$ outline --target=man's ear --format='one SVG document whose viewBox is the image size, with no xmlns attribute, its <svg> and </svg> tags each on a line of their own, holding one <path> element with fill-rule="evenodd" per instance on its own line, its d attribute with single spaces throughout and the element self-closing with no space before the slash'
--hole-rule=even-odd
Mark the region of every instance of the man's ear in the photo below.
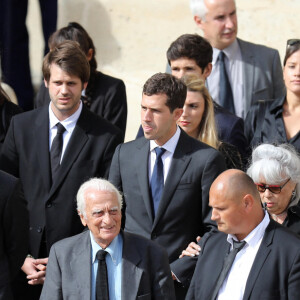
<svg viewBox="0 0 300 300">
<path fill-rule="evenodd" d="M 177 121 L 181 116 L 183 112 L 183 108 L 177 108 L 173 111 L 174 115 L 174 119 L 176 120 L 177 123 Z"/>
<path fill-rule="evenodd" d="M 212 63 L 209 63 L 205 68 L 203 72 L 203 77 L 204 75 L 205 79 L 211 74 L 212 68 Z"/>
<path fill-rule="evenodd" d="M 86 83 L 83 83 L 83 89 L 85 90 L 87 88 L 88 82 L 84 82 Z"/>
<path fill-rule="evenodd" d="M 83 215 L 78 211 L 77 210 L 79 217 L 80 215 L 80 219 L 83 225 L 83 226 L 87 226 L 86 220 L 85 219 Z"/>
<path fill-rule="evenodd" d="M 243 199 L 243 202 L 244 208 L 246 212 L 250 212 L 251 211 L 255 200 L 251 194 L 246 194 Z"/>
<path fill-rule="evenodd" d="M 44 83 L 46 88 L 48 88 L 48 83 L 44 77 Z"/>
<path fill-rule="evenodd" d="M 201 29 L 202 29 L 203 21 L 200 17 L 196 16 L 194 16 L 194 20 L 197 26 Z"/>
</svg>

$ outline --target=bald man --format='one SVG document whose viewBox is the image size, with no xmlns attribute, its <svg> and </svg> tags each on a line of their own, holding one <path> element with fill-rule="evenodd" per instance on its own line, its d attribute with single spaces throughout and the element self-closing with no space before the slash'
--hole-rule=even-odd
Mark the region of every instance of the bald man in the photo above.
<svg viewBox="0 0 300 300">
<path fill-rule="evenodd" d="M 284 300 L 282 299 L 299 299 L 300 273 L 300 239 L 290 231 L 269 218 L 268 214 L 262 208 L 258 192 L 251 178 L 242 171 L 230 169 L 218 176 L 211 186 L 209 203 L 212 208 L 212 215 L 211 219 L 217 223 L 218 231 L 205 235 L 199 243 L 201 248 L 196 267 L 186 299 L 209 299 L 216 300 L 229 299 L 234 300 L 241 299 L 245 300 L 268 299 Z M 244 243 L 235 256 L 227 274 L 221 282 L 217 282 L 222 271 L 223 265 L 238 241 Z"/>
</svg>

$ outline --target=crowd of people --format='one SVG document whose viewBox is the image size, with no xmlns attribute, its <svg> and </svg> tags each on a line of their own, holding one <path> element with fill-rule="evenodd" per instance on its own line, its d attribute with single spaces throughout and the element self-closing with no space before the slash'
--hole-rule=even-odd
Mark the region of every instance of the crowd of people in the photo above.
<svg viewBox="0 0 300 300">
<path fill-rule="evenodd" d="M 51 34 L 48 43 L 49 51 L 44 57 L 42 70 L 44 80 L 34 101 L 34 109 L 26 112 L 10 101 L 6 92 L 0 87 L 0 294 L 0 300 L 71 299 L 111 300 L 152 299 L 208 299 L 215 300 L 300 299 L 300 157 L 298 113 L 300 102 L 300 39 L 288 39 L 282 69 L 278 50 L 237 39 L 237 19 L 235 0 L 190 0 L 195 23 L 203 30 L 203 37 L 197 34 L 182 34 L 165 51 L 169 67 L 166 73 L 156 73 L 143 84 L 141 103 L 141 125 L 135 140 L 124 143 L 127 117 L 127 101 L 124 81 L 98 72 L 95 46 L 87 31 L 79 23 L 73 22 Z"/>
</svg>

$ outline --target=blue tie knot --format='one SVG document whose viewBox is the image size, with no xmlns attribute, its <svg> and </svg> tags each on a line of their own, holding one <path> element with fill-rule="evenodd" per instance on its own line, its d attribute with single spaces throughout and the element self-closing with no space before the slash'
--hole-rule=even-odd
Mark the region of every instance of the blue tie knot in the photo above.
<svg viewBox="0 0 300 300">
<path fill-rule="evenodd" d="M 164 153 L 165 153 L 166 149 L 159 147 L 157 147 L 154 149 L 156 153 L 156 159 L 161 158 Z"/>
<path fill-rule="evenodd" d="M 220 59 L 218 60 L 223 62 L 225 57 L 225 55 L 223 51 L 220 51 L 218 59 Z"/>
</svg>

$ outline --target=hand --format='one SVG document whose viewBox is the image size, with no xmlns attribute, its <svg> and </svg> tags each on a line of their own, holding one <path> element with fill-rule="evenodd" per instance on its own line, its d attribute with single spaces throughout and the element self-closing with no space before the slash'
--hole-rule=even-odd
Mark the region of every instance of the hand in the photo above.
<svg viewBox="0 0 300 300">
<path fill-rule="evenodd" d="M 28 284 L 33 285 L 43 284 L 45 279 L 46 273 L 46 267 L 48 262 L 48 258 L 36 259 L 28 257 L 27 257 L 24 262 L 23 266 L 22 267 L 23 272 L 27 274 Z"/>
<path fill-rule="evenodd" d="M 191 242 L 186 249 L 182 251 L 181 256 L 180 254 L 179 258 L 186 256 L 194 257 L 199 255 L 201 250 L 200 246 L 196 243 L 195 242 Z M 196 239 L 197 242 L 199 242 L 201 238 L 199 235 Z"/>
</svg>

